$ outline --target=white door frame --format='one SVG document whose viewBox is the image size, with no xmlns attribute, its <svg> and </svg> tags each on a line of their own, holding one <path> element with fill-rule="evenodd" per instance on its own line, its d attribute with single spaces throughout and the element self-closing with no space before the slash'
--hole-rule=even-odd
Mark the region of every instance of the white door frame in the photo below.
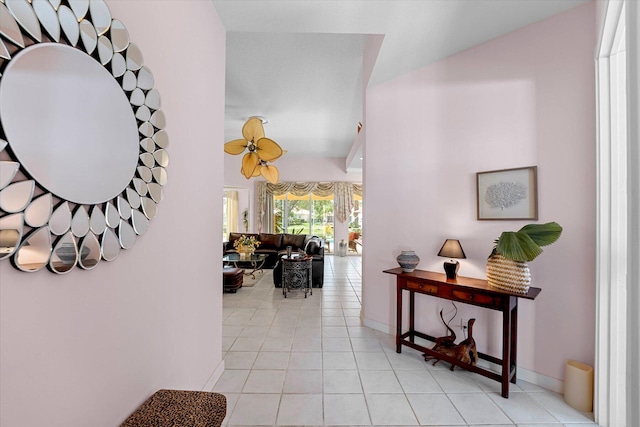
<svg viewBox="0 0 640 427">
<path fill-rule="evenodd" d="M 640 425 L 640 359 L 640 262 L 640 195 L 640 120 L 640 52 L 640 5 L 638 1 L 627 1 L 626 7 L 627 57 L 627 86 L 628 130 L 628 191 L 628 296 L 627 311 L 628 315 L 627 340 L 627 418 L 626 422 L 628 426 Z"/>
<path fill-rule="evenodd" d="M 638 419 L 638 376 L 637 357 L 639 329 L 638 316 L 639 245 L 638 216 L 639 212 L 638 145 L 638 6 L 635 1 L 611 0 L 606 3 L 600 37 L 596 51 L 597 116 L 597 216 L 596 305 L 596 365 L 594 411 L 597 423 L 605 427 L 632 426 Z"/>
</svg>

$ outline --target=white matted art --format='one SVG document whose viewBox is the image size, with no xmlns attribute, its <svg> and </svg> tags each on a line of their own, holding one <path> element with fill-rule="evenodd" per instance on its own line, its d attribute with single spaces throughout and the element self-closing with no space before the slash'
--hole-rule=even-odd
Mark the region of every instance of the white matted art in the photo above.
<svg viewBox="0 0 640 427">
<path fill-rule="evenodd" d="M 538 220 L 537 197 L 537 166 L 481 172 L 476 173 L 477 201 L 477 220 Z"/>
</svg>

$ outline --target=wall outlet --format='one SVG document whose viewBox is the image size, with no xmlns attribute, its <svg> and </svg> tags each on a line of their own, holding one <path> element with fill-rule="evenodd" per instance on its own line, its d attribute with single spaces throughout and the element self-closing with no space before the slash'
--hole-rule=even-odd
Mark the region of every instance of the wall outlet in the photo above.
<svg viewBox="0 0 640 427">
<path fill-rule="evenodd" d="M 460 329 L 465 330 L 467 329 L 468 324 L 468 320 L 464 318 L 461 318 L 460 323 Z"/>
</svg>

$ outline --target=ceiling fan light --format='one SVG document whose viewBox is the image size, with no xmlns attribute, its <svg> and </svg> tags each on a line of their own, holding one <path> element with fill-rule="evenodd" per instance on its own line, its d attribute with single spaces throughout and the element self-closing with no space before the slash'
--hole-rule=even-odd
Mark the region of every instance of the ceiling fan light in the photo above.
<svg viewBox="0 0 640 427">
<path fill-rule="evenodd" d="M 247 141 L 256 141 L 265 137 L 262 121 L 256 117 L 252 117 L 247 120 L 243 126 L 242 130 L 242 134 Z"/>
<path fill-rule="evenodd" d="M 224 144 L 224 149 L 225 153 L 233 155 L 237 155 L 242 153 L 246 149 L 248 145 L 247 141 L 243 139 L 239 139 L 231 141 Z"/>
</svg>

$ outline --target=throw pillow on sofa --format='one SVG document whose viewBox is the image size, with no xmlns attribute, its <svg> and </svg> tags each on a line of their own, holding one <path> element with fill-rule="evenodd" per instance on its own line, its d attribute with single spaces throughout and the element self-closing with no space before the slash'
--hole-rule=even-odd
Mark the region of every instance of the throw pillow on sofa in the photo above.
<svg viewBox="0 0 640 427">
<path fill-rule="evenodd" d="M 305 253 L 309 255 L 318 255 L 320 252 L 320 246 L 318 241 L 312 238 L 312 239 L 308 241 L 304 249 Z"/>
</svg>

